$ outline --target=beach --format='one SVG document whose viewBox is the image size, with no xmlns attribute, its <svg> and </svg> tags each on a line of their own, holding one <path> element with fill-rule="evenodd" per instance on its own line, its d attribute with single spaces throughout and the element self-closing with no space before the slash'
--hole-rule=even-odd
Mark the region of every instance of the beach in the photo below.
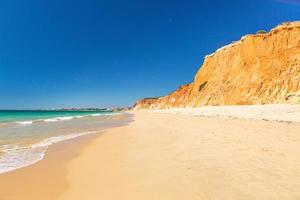
<svg viewBox="0 0 300 200">
<path fill-rule="evenodd" d="M 11 134 L 11 138 L 29 134 L 30 138 L 33 142 L 28 144 L 27 146 L 21 145 L 24 140 L 22 137 L 17 140 L 21 143 L 14 143 L 14 148 L 9 149 L 9 145 L 3 145 L 3 149 L 0 153 L 0 199 L 17 199 L 30 200 L 37 199 L 50 200 L 57 199 L 62 192 L 67 188 L 67 182 L 65 178 L 68 170 L 68 163 L 80 153 L 82 147 L 88 144 L 89 141 L 104 133 L 106 129 L 126 125 L 132 120 L 130 114 L 114 113 L 91 116 L 47 122 L 43 121 L 24 126 L 14 122 L 4 125 L 4 129 L 1 129 L 2 139 Z M 32 132 L 36 132 L 35 137 L 32 137 Z"/>
<path fill-rule="evenodd" d="M 53 200 L 58 198 L 60 194 L 66 190 L 68 186 L 68 184 L 65 177 L 66 177 L 68 163 L 79 154 L 82 147 L 88 143 L 91 139 L 96 137 L 96 135 L 88 135 L 84 136 L 70 140 L 65 141 L 54 145 L 49 148 L 46 155 L 44 159 L 37 163 L 17 170 L 2 174 L 0 174 L 0 200 L 15 200 L 19 199 L 26 200 Z"/>
<path fill-rule="evenodd" d="M 55 154 L 62 144 L 53 145 L 43 161 L 29 167 L 0 175 L 0 188 L 5 185 L 3 181 L 11 180 L 13 183 L 13 177 L 29 177 L 43 174 L 43 185 L 29 178 L 25 181 L 27 188 L 41 187 L 38 193 L 44 199 L 74 200 L 85 199 L 122 199 L 126 200 L 155 199 L 272 199 L 298 199 L 300 195 L 300 159 L 299 155 L 300 129 L 300 123 L 277 122 L 258 120 L 206 117 L 145 111 L 132 111 L 134 121 L 127 125 L 109 129 L 96 136 L 81 142 L 81 145 L 68 145 L 64 148 L 65 154 Z M 42 199 L 40 198 L 32 198 L 32 190 L 23 190 L 22 193 L 17 192 L 24 182 L 19 179 L 13 184 L 9 184 L 0 191 L 0 199 Z M 42 163 L 55 163 L 61 160 L 60 167 L 43 167 Z M 13 196 L 8 196 L 8 191 L 13 191 L 12 186 L 15 192 Z M 75 140 L 80 141 L 80 137 Z"/>
<path fill-rule="evenodd" d="M 300 200 L 300 0 L 228 1 L 139 1 L 135 0 L 113 1 L 77 0 L 39 1 L 34 0 L 20 1 L 1 1 L 0 68 L 0 200 Z"/>
<path fill-rule="evenodd" d="M 211 117 L 227 119 L 238 119 L 259 120 L 268 121 L 281 122 L 294 123 L 292 122 L 300 123 L 300 105 L 274 104 L 270 104 L 268 105 L 244 105 L 242 106 L 238 105 L 216 106 L 204 106 L 196 108 L 178 108 L 158 110 L 152 110 L 152 112 L 163 113 L 176 114 L 188 116 Z"/>
</svg>

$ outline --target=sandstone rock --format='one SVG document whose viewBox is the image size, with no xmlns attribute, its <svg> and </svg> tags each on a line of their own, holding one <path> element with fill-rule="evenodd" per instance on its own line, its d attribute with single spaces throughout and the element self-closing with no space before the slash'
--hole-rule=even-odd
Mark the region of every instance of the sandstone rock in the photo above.
<svg viewBox="0 0 300 200">
<path fill-rule="evenodd" d="M 223 47 L 219 49 L 214 53 L 205 57 L 204 63 L 197 73 L 192 83 L 182 86 L 174 92 L 164 97 L 143 99 L 137 102 L 134 107 L 136 109 L 158 109 L 186 107 L 197 107 L 205 105 L 230 105 L 273 104 L 300 104 L 300 21 L 284 23 L 266 33 L 260 33 L 244 36 L 238 41 Z"/>
</svg>

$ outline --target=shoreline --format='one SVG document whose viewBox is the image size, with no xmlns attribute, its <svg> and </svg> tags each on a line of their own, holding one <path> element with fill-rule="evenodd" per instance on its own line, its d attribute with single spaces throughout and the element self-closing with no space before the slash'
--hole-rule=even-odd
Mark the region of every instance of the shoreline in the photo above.
<svg viewBox="0 0 300 200">
<path fill-rule="evenodd" d="M 127 126 L 111 129 L 105 134 L 95 139 L 81 151 L 80 155 L 69 163 L 67 178 L 69 186 L 58 200 L 105 199 L 142 200 L 162 199 L 166 200 L 197 199 L 256 199 L 260 200 L 269 199 L 277 200 L 286 199 L 294 199 L 300 197 L 300 162 L 298 146 L 300 142 L 300 124 L 296 123 L 287 124 L 283 123 L 247 120 L 233 119 L 204 118 L 200 117 L 157 113 L 141 111 L 134 111 L 134 121 Z"/>
<path fill-rule="evenodd" d="M 287 199 L 297 199 L 300 195 L 300 161 L 299 154 L 300 134 L 300 123 L 281 123 L 269 121 L 259 121 L 243 119 L 217 118 L 165 113 L 160 113 L 149 111 L 134 111 L 129 113 L 133 115 L 133 121 L 127 125 L 106 129 L 103 134 L 99 134 L 84 136 L 52 145 L 44 159 L 37 164 L 4 174 L 6 178 L 0 177 L 0 199 L 7 200 L 27 199 L 34 200 L 80 200 L 85 199 L 94 200 L 103 199 L 142 200 L 162 199 L 166 200 L 197 199 L 255 199 L 259 200 L 270 199 L 276 200 Z"/>
<path fill-rule="evenodd" d="M 102 116 L 106 117 L 107 116 L 114 116 L 122 114 L 123 113 L 117 112 L 113 113 L 113 112 L 109 113 L 99 113 L 82 115 L 64 116 L 51 117 L 45 118 L 37 118 L 25 120 L 15 121 L 0 121 L 0 127 L 5 126 L 11 126 L 16 125 L 25 126 L 29 126 L 33 124 L 40 123 L 48 123 L 61 122 L 68 121 L 76 119 L 85 118 L 97 117 Z"/>
<path fill-rule="evenodd" d="M 68 163 L 79 155 L 82 148 L 87 145 L 92 140 L 100 135 L 101 133 L 86 135 L 57 143 L 50 146 L 43 159 L 36 163 L 15 170 L 0 174 L 0 200 L 16 200 L 20 199 L 25 200 L 36 200 L 40 199 L 47 200 L 52 200 L 58 198 L 60 194 L 67 189 L 68 185 L 66 178 L 67 169 Z"/>
<path fill-rule="evenodd" d="M 95 134 L 109 128 L 123 125 L 130 122 L 130 116 L 125 114 L 114 114 L 112 115 L 102 115 L 95 117 L 85 118 L 54 122 L 49 122 L 48 124 L 22 125 L 11 126 L 0 130 L 0 132 L 3 131 L 0 140 L 3 141 L 0 146 L 0 174 L 6 173 L 12 171 L 28 166 L 32 165 L 44 159 L 45 154 L 49 146 L 64 141 L 91 134 Z M 5 139 L 9 141 L 10 137 L 14 139 L 9 142 L 5 143 Z M 17 139 L 20 134 L 21 140 Z M 28 138 L 23 137 L 27 134 Z"/>
<path fill-rule="evenodd" d="M 82 148 L 89 144 L 94 139 L 100 136 L 108 130 L 115 127 L 124 126 L 131 122 L 131 116 L 126 113 L 119 115 L 115 115 L 113 120 L 107 124 L 103 124 L 102 128 L 93 133 L 81 135 L 77 137 L 71 138 L 49 145 L 42 159 L 32 164 L 6 172 L 0 174 L 0 199 L 3 200 L 41 200 L 39 199 L 48 200 L 57 199 L 63 191 L 65 191 L 68 186 L 68 182 L 66 180 L 67 169 L 68 163 L 79 155 Z"/>
</svg>

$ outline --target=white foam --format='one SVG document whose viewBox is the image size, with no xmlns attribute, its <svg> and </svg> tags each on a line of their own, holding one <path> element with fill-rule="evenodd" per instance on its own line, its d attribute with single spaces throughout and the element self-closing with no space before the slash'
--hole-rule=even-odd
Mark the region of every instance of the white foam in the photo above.
<svg viewBox="0 0 300 200">
<path fill-rule="evenodd" d="M 22 122 L 18 122 L 18 124 L 25 125 L 30 125 L 34 122 L 32 121 L 20 121 Z"/>
<path fill-rule="evenodd" d="M 67 140 L 90 134 L 99 133 L 99 131 L 90 131 L 86 132 L 76 133 L 66 135 L 56 136 L 50 137 L 45 139 L 38 143 L 30 145 L 30 146 L 21 147 L 18 145 L 8 145 L 2 146 L 3 148 L 1 151 L 4 153 L 0 156 L 0 174 L 34 164 L 39 161 L 43 159 L 46 151 L 49 146 L 56 143 Z"/>
<path fill-rule="evenodd" d="M 89 116 L 101 116 L 103 114 L 98 113 L 96 114 L 92 114 Z"/>
<path fill-rule="evenodd" d="M 95 113 L 97 114 L 83 115 L 74 116 L 58 117 L 53 118 L 42 120 L 45 122 L 51 122 L 66 121 L 78 118 L 88 117 L 91 116 L 93 117 L 107 115 L 113 115 L 117 113 Z"/>
<path fill-rule="evenodd" d="M 60 142 L 66 140 L 75 138 L 81 136 L 89 134 L 91 134 L 99 132 L 100 131 L 87 131 L 89 132 L 75 133 L 66 135 L 56 136 L 50 137 L 45 139 L 38 143 L 34 144 L 29 147 L 33 148 L 42 147 L 48 146 L 52 144 Z"/>
<path fill-rule="evenodd" d="M 116 115 L 121 113 L 96 113 L 94 114 L 85 115 L 71 116 L 57 117 L 46 119 L 39 119 L 31 121 L 25 121 L 15 122 L 18 124 L 26 126 L 27 125 L 31 125 L 36 122 L 51 122 L 68 121 L 73 119 L 77 119 L 87 117 L 93 117 L 109 115 Z"/>
<path fill-rule="evenodd" d="M 4 154 L 0 156 L 0 174 L 24 167 L 30 165 L 31 165 L 43 159 L 47 147 L 39 148 L 30 148 L 26 147 L 28 148 L 15 148 L 4 150 L 3 151 Z"/>
<path fill-rule="evenodd" d="M 66 121 L 74 119 L 76 117 L 71 116 L 73 117 L 58 117 L 42 120 L 45 122 L 53 122 L 62 121 Z"/>
</svg>

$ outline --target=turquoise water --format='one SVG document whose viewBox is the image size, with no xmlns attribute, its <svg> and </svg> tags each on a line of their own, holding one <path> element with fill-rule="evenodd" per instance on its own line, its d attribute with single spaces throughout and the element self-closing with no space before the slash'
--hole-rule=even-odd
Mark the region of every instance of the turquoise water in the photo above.
<svg viewBox="0 0 300 200">
<path fill-rule="evenodd" d="M 58 142 L 90 134 L 94 134 L 102 132 L 106 128 L 119 126 L 128 123 L 129 118 L 125 115 L 120 113 L 105 111 L 0 111 L 0 174 L 33 164 L 44 158 L 45 153 L 49 146 Z"/>
<path fill-rule="evenodd" d="M 52 119 L 62 117 L 74 117 L 79 116 L 77 117 L 98 114 L 103 114 L 112 112 L 110 111 L 35 111 L 31 110 L 21 111 L 14 111 L 0 110 L 0 123 L 15 122 L 21 122 L 28 121 L 28 122 L 32 121 L 48 119 Z"/>
</svg>

